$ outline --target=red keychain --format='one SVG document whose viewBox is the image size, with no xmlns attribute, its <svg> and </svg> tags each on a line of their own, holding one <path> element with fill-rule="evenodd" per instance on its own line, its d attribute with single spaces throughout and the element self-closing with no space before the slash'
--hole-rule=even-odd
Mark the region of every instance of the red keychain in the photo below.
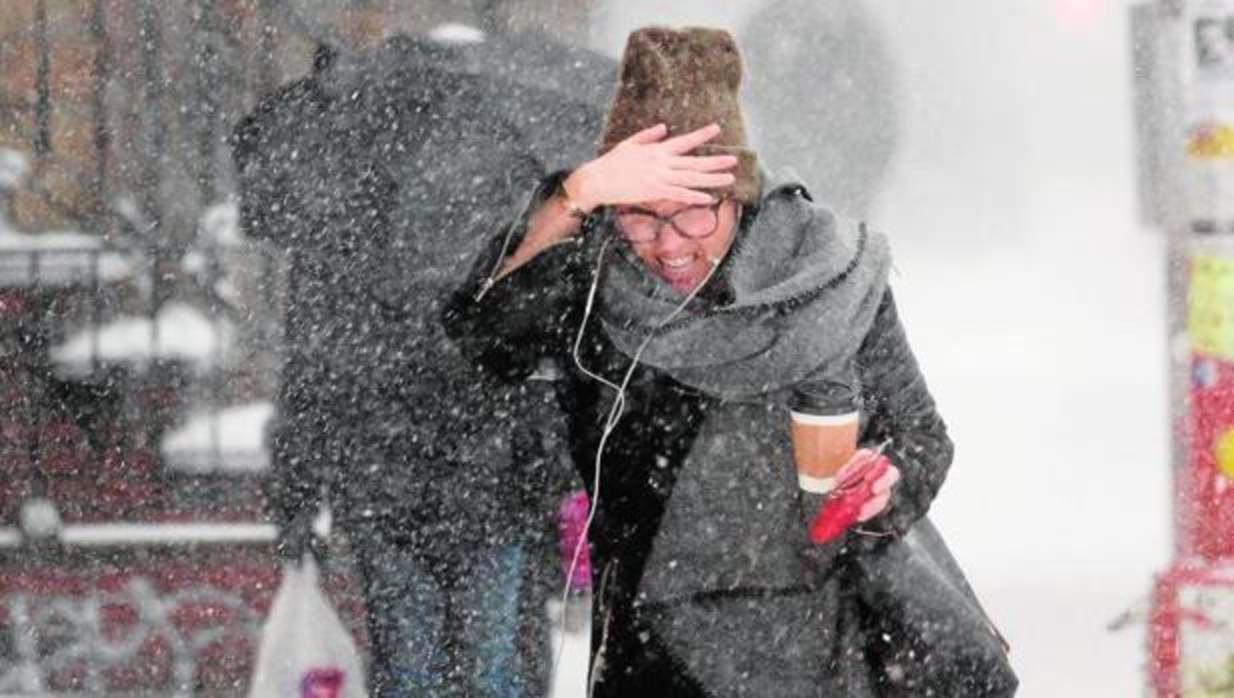
<svg viewBox="0 0 1234 698">
<path fill-rule="evenodd" d="M 816 544 L 828 543 L 840 536 L 857 522 L 862 506 L 874 496 L 873 487 L 875 482 L 884 476 L 891 467 L 890 460 L 882 454 L 883 446 L 881 446 L 848 478 L 849 484 L 841 484 L 829 496 L 812 522 L 809 533 L 811 541 Z"/>
</svg>

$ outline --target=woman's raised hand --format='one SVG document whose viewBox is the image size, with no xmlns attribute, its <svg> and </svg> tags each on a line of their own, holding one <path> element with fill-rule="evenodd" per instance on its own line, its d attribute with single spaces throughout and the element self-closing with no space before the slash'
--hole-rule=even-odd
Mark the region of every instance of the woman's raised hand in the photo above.
<svg viewBox="0 0 1234 698">
<path fill-rule="evenodd" d="M 728 155 L 696 156 L 688 154 L 719 135 L 721 128 L 715 123 L 682 135 L 666 139 L 668 132 L 666 124 L 658 124 L 635 134 L 621 142 L 603 155 L 581 166 L 566 179 L 564 186 L 574 204 L 587 213 L 601 206 L 668 200 L 690 205 L 705 205 L 714 203 L 716 197 L 705 190 L 730 186 L 736 180 L 730 170 L 737 165 L 737 157 Z"/>
<path fill-rule="evenodd" d="M 667 125 L 660 124 L 635 134 L 620 143 L 603 155 L 577 168 L 562 184 L 569 202 L 556 195 L 532 215 L 522 242 L 505 261 L 495 278 L 500 278 L 525 264 L 545 249 L 577 233 L 581 229 L 575 206 L 586 214 L 602 206 L 669 200 L 689 205 L 709 205 L 717 199 L 705 190 L 732 185 L 736 177 L 728 171 L 738 164 L 735 156 L 694 156 L 688 154 L 720 134 L 720 128 L 716 123 L 673 138 L 667 138 Z"/>
</svg>

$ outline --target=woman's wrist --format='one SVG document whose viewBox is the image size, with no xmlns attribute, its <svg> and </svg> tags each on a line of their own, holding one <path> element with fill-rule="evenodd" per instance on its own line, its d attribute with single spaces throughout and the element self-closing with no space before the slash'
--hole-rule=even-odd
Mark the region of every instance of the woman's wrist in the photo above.
<svg viewBox="0 0 1234 698">
<path fill-rule="evenodd" d="M 581 177 L 575 179 L 568 189 L 566 182 L 572 175 L 559 182 L 556 188 L 531 215 L 526 225 L 526 232 L 516 248 L 506 259 L 496 277 L 502 277 L 528 262 L 545 250 L 579 233 L 583 219 L 593 209 L 585 209 L 571 197 L 573 189 L 581 183 Z"/>
<path fill-rule="evenodd" d="M 592 198 L 589 173 L 585 164 L 576 169 L 561 182 L 561 193 L 565 200 L 565 205 L 572 213 L 576 211 L 584 215 L 589 215 L 600 205 Z"/>
</svg>

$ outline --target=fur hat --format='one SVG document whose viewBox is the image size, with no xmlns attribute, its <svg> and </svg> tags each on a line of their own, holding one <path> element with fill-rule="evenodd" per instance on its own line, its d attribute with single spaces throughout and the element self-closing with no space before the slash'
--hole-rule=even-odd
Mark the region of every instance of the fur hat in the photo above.
<svg viewBox="0 0 1234 698">
<path fill-rule="evenodd" d="M 600 151 L 601 155 L 633 134 L 661 122 L 668 125 L 670 135 L 681 135 L 715 122 L 723 129 L 716 138 L 694 150 L 693 155 L 736 155 L 739 161 L 734 170 L 735 184 L 720 194 L 747 204 L 756 202 L 760 191 L 757 159 L 747 142 L 738 96 L 742 73 L 742 61 L 733 37 L 727 31 L 702 28 L 671 29 L 660 27 L 647 27 L 630 33 L 623 57 L 619 84 L 608 118 Z"/>
</svg>

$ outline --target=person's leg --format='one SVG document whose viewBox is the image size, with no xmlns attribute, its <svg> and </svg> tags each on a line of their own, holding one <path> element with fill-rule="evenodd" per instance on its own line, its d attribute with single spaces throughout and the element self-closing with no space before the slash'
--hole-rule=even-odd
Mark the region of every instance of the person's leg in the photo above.
<svg viewBox="0 0 1234 698">
<path fill-rule="evenodd" d="M 471 668 L 466 678 L 468 685 L 467 695 L 479 698 L 515 698 L 528 695 L 520 653 L 519 608 L 522 595 L 526 552 L 522 546 L 511 544 L 476 550 L 466 579 L 461 579 L 453 600 L 457 605 L 454 610 L 460 633 L 459 646 Z"/>
<path fill-rule="evenodd" d="M 446 692 L 447 651 L 444 624 L 446 600 L 430 566 L 407 551 L 386 542 L 377 534 L 356 542 L 356 558 L 363 581 L 367 621 L 372 648 L 370 688 L 374 698 L 403 698 L 407 696 L 442 695 Z"/>
<path fill-rule="evenodd" d="M 555 536 L 549 536 L 548 524 L 555 523 L 546 515 L 544 524 L 534 535 L 530 535 L 521 543 L 525 552 L 522 574 L 523 581 L 519 601 L 519 627 L 518 636 L 520 663 L 526 697 L 548 696 L 552 670 L 553 648 L 548 609 L 548 599 L 561 593 Z"/>
</svg>

